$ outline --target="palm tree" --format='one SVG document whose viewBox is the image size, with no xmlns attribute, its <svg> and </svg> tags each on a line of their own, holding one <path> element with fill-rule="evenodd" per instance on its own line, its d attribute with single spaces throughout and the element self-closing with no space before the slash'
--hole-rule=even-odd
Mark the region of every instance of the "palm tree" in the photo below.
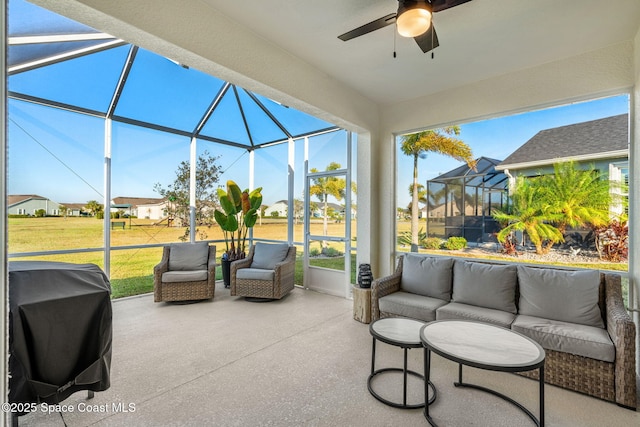
<svg viewBox="0 0 640 427">
<path fill-rule="evenodd" d="M 90 212 L 92 216 L 96 216 L 97 215 L 101 212 L 103 211 L 103 205 L 99 203 L 95 200 L 89 200 L 85 206 L 85 210 L 86 209 Z"/>
<path fill-rule="evenodd" d="M 614 197 L 610 191 L 610 182 L 592 166 L 585 170 L 579 168 L 572 162 L 565 162 L 554 164 L 554 174 L 537 178 L 541 180 L 540 184 L 545 191 L 545 199 L 550 205 L 549 211 L 557 216 L 555 223 L 561 233 L 565 234 L 567 227 L 583 227 L 587 226 L 598 227 L 608 224 L 610 219 L 610 208 Z"/>
<path fill-rule="evenodd" d="M 401 149 L 403 153 L 408 156 L 413 156 L 413 175 L 411 213 L 411 230 L 412 246 L 411 250 L 415 252 L 418 250 L 418 205 L 419 199 L 418 188 L 418 158 L 425 158 L 428 152 L 432 152 L 452 157 L 454 159 L 466 162 L 469 167 L 476 169 L 471 148 L 461 140 L 449 135 L 460 135 L 460 130 L 459 126 L 449 126 L 447 127 L 425 131 L 409 135 L 403 136 L 401 142 Z"/>
<path fill-rule="evenodd" d="M 540 180 L 532 180 L 522 177 L 518 177 L 516 183 L 515 190 L 511 197 L 510 212 L 495 210 L 492 214 L 495 220 L 505 225 L 497 236 L 498 241 L 503 243 L 513 231 L 524 231 L 536 248 L 536 253 L 543 254 L 547 252 L 554 243 L 564 241 L 562 233 L 549 223 L 559 219 L 558 215 L 551 212 L 550 207 L 546 202 L 543 195 L 545 191 Z"/>
<path fill-rule="evenodd" d="M 345 197 L 346 185 L 346 180 L 332 176 L 324 177 L 313 178 L 313 185 L 309 187 L 310 195 L 315 195 L 322 204 L 323 202 L 323 229 L 324 235 L 328 235 L 328 197 L 332 196 L 339 201 Z M 334 162 L 332 162 L 327 166 L 326 171 L 338 170 L 341 169 L 341 164 Z M 327 247 L 326 241 L 322 241 L 323 248 Z M 311 173 L 318 173 L 317 169 L 311 169 Z"/>
</svg>

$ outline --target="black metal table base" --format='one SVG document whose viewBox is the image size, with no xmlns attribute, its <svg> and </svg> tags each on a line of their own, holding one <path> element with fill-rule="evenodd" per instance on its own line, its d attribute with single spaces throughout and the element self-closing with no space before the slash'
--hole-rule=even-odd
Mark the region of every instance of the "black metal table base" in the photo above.
<svg viewBox="0 0 640 427">
<path fill-rule="evenodd" d="M 409 370 L 406 371 L 402 368 L 384 368 L 373 372 L 369 377 L 367 383 L 369 392 L 379 401 L 389 406 L 404 409 L 417 409 L 425 407 L 425 402 L 414 404 L 407 404 L 407 398 L 406 393 L 407 386 L 406 375 L 412 375 L 417 378 L 424 381 L 424 376 L 416 372 Z M 393 402 L 380 396 L 373 388 L 371 383 L 375 376 L 386 372 L 402 372 L 405 376 L 403 384 L 404 388 L 403 399 L 402 403 Z M 432 383 L 428 383 L 431 389 L 432 395 L 427 404 L 432 404 L 436 398 L 436 390 Z"/>
<path fill-rule="evenodd" d="M 518 408 L 523 412 L 539 427 L 544 427 L 544 366 L 539 367 L 539 393 L 540 403 L 539 413 L 540 418 L 537 418 L 531 411 L 515 400 L 499 392 L 479 385 L 463 382 L 462 377 L 462 364 L 459 363 L 459 370 L 458 381 L 453 383 L 455 387 L 461 387 L 472 388 L 492 394 L 510 403 Z M 428 407 L 425 407 L 424 414 L 425 418 L 431 426 L 437 427 L 437 425 L 431 416 L 430 416 Z M 428 350 L 424 357 L 427 365 L 430 365 L 430 353 Z M 427 371 L 427 381 L 429 377 L 429 373 Z M 431 386 L 433 385 L 429 382 Z"/>
<path fill-rule="evenodd" d="M 405 409 L 417 409 L 425 407 L 425 403 L 423 402 L 415 404 L 407 404 L 407 378 L 409 374 L 425 382 L 425 377 L 417 372 L 408 369 L 407 358 L 407 352 L 410 347 L 402 347 L 404 352 L 404 364 L 403 368 L 396 368 L 394 367 L 375 370 L 376 340 L 374 336 L 372 347 L 372 356 L 371 373 L 367 382 L 368 390 L 376 399 L 385 404 L 396 408 Z M 373 388 L 371 383 L 375 376 L 387 372 L 403 372 L 403 399 L 402 403 L 393 402 L 380 396 Z M 427 402 L 430 406 L 436 399 L 437 393 L 433 384 L 429 381 L 427 384 L 431 389 L 432 395 Z M 425 400 L 427 400 L 428 392 L 427 386 L 425 386 L 426 395 L 425 396 Z"/>
</svg>

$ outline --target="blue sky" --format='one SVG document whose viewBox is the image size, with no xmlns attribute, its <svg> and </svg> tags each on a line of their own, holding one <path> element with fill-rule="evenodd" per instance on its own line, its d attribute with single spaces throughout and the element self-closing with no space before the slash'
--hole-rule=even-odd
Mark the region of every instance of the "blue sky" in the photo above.
<svg viewBox="0 0 640 427">
<path fill-rule="evenodd" d="M 504 159 L 541 130 L 627 113 L 629 109 L 629 99 L 627 95 L 622 95 L 577 103 L 491 119 L 460 125 L 461 132 L 458 137 L 471 147 L 475 158 L 483 156 L 500 160 Z M 453 169 L 463 164 L 446 156 L 429 153 L 426 159 L 419 160 L 418 171 L 420 183 L 425 184 L 429 180 Z M 412 181 L 413 157 L 406 156 L 398 149 L 397 153 L 398 165 L 398 207 L 406 207 L 410 202 L 409 187 Z"/>
<path fill-rule="evenodd" d="M 97 118 L 10 99 L 8 107 L 9 121 L 9 194 L 37 194 L 62 203 L 85 203 L 89 200 L 102 200 L 104 160 L 104 119 Z M 140 49 L 115 114 L 192 131 L 223 82 L 193 69 L 187 69 L 166 58 Z M 159 197 L 153 190 L 156 183 L 166 186 L 172 182 L 180 162 L 189 160 L 189 138 L 114 122 L 112 156 L 112 196 Z M 9 80 L 9 89 L 105 112 L 130 47 L 123 46 L 12 76 Z M 471 146 L 475 157 L 484 156 L 502 160 L 541 130 L 628 112 L 628 97 L 624 95 L 461 125 L 461 139 Z M 270 204 L 287 197 L 287 144 L 255 151 L 255 185 L 264 187 L 264 202 Z M 83 26 L 21 0 L 12 0 L 9 16 L 9 33 L 27 34 L 53 23 L 61 31 Z M 249 143 L 242 119 L 230 91 L 203 130 L 208 136 Z M 218 162 L 223 172 L 220 183 L 232 178 L 242 187 L 248 186 L 249 155 L 246 150 L 201 141 L 198 145 L 198 155 L 206 151 L 219 158 Z M 309 149 L 310 167 L 323 171 L 332 160 L 346 167 L 346 132 L 342 131 L 313 138 Z M 319 128 L 328 124 L 257 95 L 294 134 L 310 124 Z M 427 158 L 419 161 L 419 178 L 421 183 L 461 165 L 456 160 L 430 153 Z M 245 113 L 257 119 L 250 124 L 252 132 L 259 130 L 264 142 L 280 138 L 283 133 L 253 104 L 247 101 Z M 410 199 L 408 190 L 412 177 L 412 159 L 398 152 L 398 206 L 406 206 Z M 303 197 L 303 144 L 298 140 L 295 153 L 296 163 L 295 197 Z M 16 49 L 9 49 L 9 61 L 19 56 Z M 238 90 L 238 97 L 246 101 L 248 95 Z"/>
</svg>

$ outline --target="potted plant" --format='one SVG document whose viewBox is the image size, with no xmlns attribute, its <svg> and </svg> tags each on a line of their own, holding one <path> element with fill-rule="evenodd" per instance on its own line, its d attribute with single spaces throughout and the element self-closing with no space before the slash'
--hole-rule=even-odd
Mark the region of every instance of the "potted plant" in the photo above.
<svg viewBox="0 0 640 427">
<path fill-rule="evenodd" d="M 217 189 L 220 203 L 222 210 L 215 209 L 214 218 L 222 230 L 224 235 L 226 250 L 222 257 L 222 268 L 225 287 L 230 287 L 230 263 L 236 260 L 244 258 L 246 255 L 245 249 L 246 239 L 249 229 L 255 225 L 258 217 L 258 211 L 262 202 L 262 186 L 250 192 L 248 189 L 241 191 L 238 185 L 230 179 L 227 183 L 227 189 L 226 193 L 222 188 Z"/>
</svg>

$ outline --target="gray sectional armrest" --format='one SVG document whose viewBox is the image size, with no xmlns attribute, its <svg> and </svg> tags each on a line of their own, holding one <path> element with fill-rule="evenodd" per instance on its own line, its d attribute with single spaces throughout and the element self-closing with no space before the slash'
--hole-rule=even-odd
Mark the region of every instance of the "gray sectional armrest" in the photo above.
<svg viewBox="0 0 640 427">
<path fill-rule="evenodd" d="M 615 380 L 616 402 L 621 405 L 634 408 L 636 407 L 635 332 L 635 326 L 624 306 L 621 285 L 621 276 L 616 274 L 605 274 L 605 280 L 607 329 L 616 349 L 615 372 Z"/>
<path fill-rule="evenodd" d="M 403 263 L 403 257 L 398 258 L 398 264 L 395 271 L 392 275 L 377 279 L 372 282 L 371 301 L 372 321 L 376 320 L 380 318 L 379 299 L 394 292 L 400 291 Z"/>
</svg>

